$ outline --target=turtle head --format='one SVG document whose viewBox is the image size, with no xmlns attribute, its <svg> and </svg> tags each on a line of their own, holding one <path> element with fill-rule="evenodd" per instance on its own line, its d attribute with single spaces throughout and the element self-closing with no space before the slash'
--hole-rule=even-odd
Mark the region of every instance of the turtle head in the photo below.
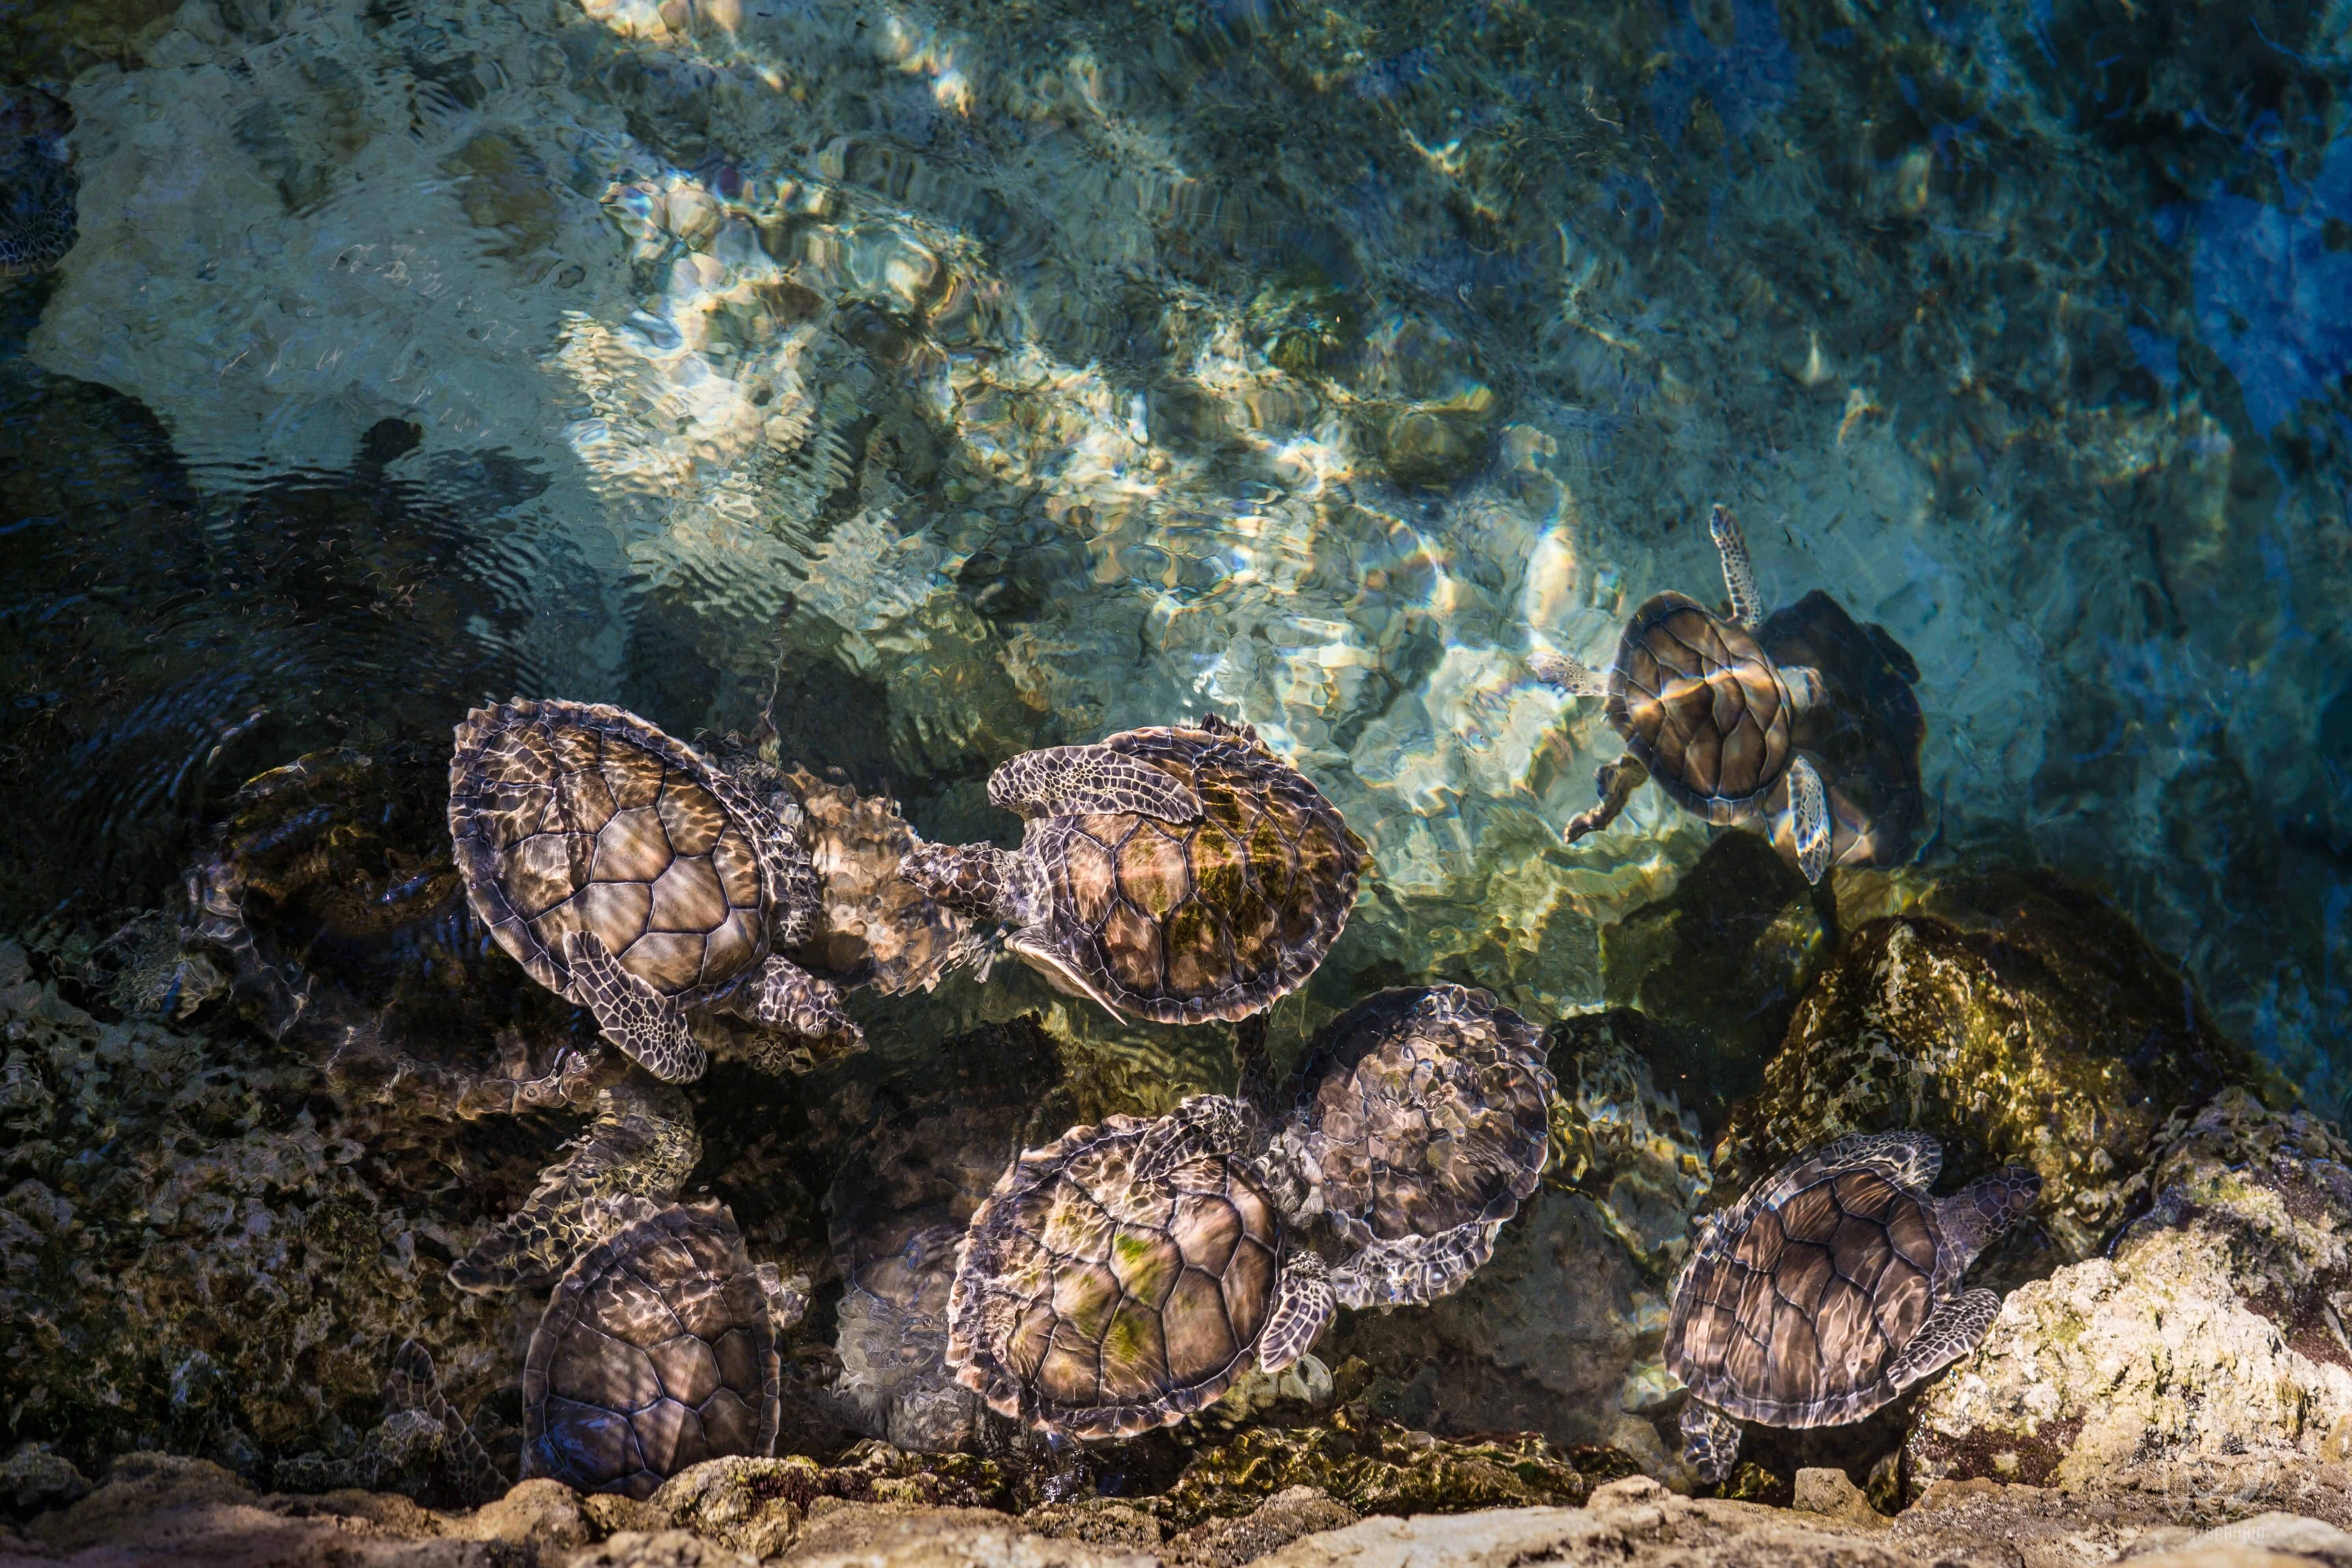
<svg viewBox="0 0 2352 1568">
<path fill-rule="evenodd" d="M 1046 897 L 1042 879 L 1029 857 L 989 845 L 950 846 L 919 842 L 900 861 L 899 876 L 947 908 L 971 917 L 1018 926 L 1028 926 L 1043 914 Z"/>
<path fill-rule="evenodd" d="M 1826 700 L 1825 683 L 1819 672 L 1809 667 L 1795 665 L 1781 665 L 1777 667 L 1787 688 L 1794 713 L 1801 714 L 1820 707 Z"/>
</svg>

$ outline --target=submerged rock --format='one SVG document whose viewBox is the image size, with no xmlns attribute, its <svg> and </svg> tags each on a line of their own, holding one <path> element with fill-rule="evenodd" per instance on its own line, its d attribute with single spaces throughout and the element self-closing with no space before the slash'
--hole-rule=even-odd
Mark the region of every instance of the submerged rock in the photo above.
<svg viewBox="0 0 2352 1568">
<path fill-rule="evenodd" d="M 2189 987 L 2121 915 L 2092 895 L 2041 875 L 1960 879 L 1933 886 L 1910 912 L 1873 921 L 1857 930 L 1799 1004 L 1783 1047 L 1767 1066 L 1761 1093 L 1735 1115 L 1716 1152 L 1719 1188 L 1738 1193 L 1778 1163 L 1850 1131 L 1927 1131 L 1945 1142 L 1951 1173 L 1966 1178 L 2010 1162 L 2032 1167 L 2045 1184 L 2034 1217 L 2065 1261 L 2087 1258 L 2126 1215 L 2157 1131 L 2170 1113 L 2258 1076 L 2252 1058 L 2217 1031 Z"/>
<path fill-rule="evenodd" d="M 2228 1090 L 2195 1115 L 2175 1115 L 2147 1174 L 2154 1202 L 2110 1252 L 2012 1290 L 1983 1346 L 1929 1387 L 1917 1407 L 1906 1451 L 1907 1483 L 1914 1495 L 1939 1479 L 1989 1479 L 2077 1489 L 2168 1476 L 2178 1485 L 2217 1465 L 2248 1472 L 2247 1486 L 2285 1468 L 2352 1459 L 2352 1350 L 2344 1327 L 2352 1314 L 2352 1148 L 2310 1112 L 2270 1113 L 2243 1090 Z"/>
</svg>

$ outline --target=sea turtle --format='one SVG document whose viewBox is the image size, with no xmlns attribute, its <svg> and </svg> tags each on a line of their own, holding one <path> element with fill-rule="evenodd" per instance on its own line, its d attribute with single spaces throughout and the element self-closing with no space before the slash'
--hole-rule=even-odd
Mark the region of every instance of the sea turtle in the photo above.
<svg viewBox="0 0 2352 1568">
<path fill-rule="evenodd" d="M 1858 623 L 1828 593 L 1816 589 L 1767 616 L 1755 633 L 1759 646 L 1781 668 L 1801 668 L 1811 671 L 1820 699 L 1795 714 L 1790 741 L 1822 777 L 1832 825 L 1831 866 L 1859 867 L 1896 865 L 1907 858 L 1926 808 L 1918 758 L 1927 726 L 1914 689 L 1920 675 L 1912 656 L 1879 625 Z M 1791 865 L 1797 862 L 1787 773 L 1765 804 L 1775 846 Z"/>
<path fill-rule="evenodd" d="M 606 705 L 519 700 L 470 713 L 457 729 L 447 808 L 457 862 L 475 912 L 537 982 L 592 1011 L 604 1035 L 656 1075 L 676 1082 L 699 1077 L 708 1058 L 687 1023 L 689 1008 L 721 1008 L 799 1036 L 859 1037 L 834 987 L 780 954 L 813 934 L 820 894 L 805 849 L 775 819 L 768 805 L 732 776 L 640 718 Z"/>
<path fill-rule="evenodd" d="M 1277 1373 L 1304 1356 L 1336 1310 L 1324 1262 L 1296 1245 L 1267 1184 L 1243 1152 L 1250 1120 L 1247 1108 L 1228 1097 L 1199 1096 L 1158 1120 L 1115 1116 L 1021 1155 L 970 1223 L 949 1299 L 947 1363 L 995 1409 L 1061 1436 L 1097 1439 L 1129 1436 L 1183 1419 L 1217 1398 L 1251 1364 Z"/>
<path fill-rule="evenodd" d="M 616 1491 L 643 1500 L 670 1475 L 705 1459 L 730 1455 L 769 1456 L 774 1445 L 780 1416 L 779 1332 L 797 1322 L 807 1303 L 801 1281 L 782 1282 L 772 1265 L 752 1267 L 730 1210 L 714 1201 L 673 1205 L 639 1220 L 579 1258 L 558 1285 L 530 1342 L 523 1371 L 524 1479 L 548 1475 L 581 1491 Z"/>
<path fill-rule="evenodd" d="M 1260 742 L 1252 729 L 1210 715 L 1197 724 L 1123 731 L 1097 743 L 1027 752 L 999 766 L 987 784 L 991 802 L 1026 819 L 1021 848 L 921 845 L 906 857 L 901 874 L 943 902 L 1013 926 L 1006 944 L 1065 992 L 1092 997 L 1116 1016 L 1179 1024 L 1245 1017 L 1303 984 L 1343 931 L 1355 898 L 1365 848 L 1319 790 Z"/>
<path fill-rule="evenodd" d="M 1535 1187 L 1549 1153 L 1548 1111 L 1553 1087 L 1539 1031 L 1483 990 L 1442 984 L 1381 991 L 1323 1026 L 1276 1105 L 1290 1107 L 1273 1139 L 1276 1154 L 1299 1173 L 1305 1191 L 1298 1213 L 1321 1214 L 1350 1253 L 1332 1268 L 1339 1302 L 1352 1307 L 1426 1303 L 1457 1289 L 1492 1254 L 1496 1234 Z"/>
<path fill-rule="evenodd" d="M 0 92 L 0 281 L 36 274 L 55 266 L 71 248 L 76 240 L 78 184 L 68 140 L 75 121 L 69 105 L 37 88 L 20 83 Z"/>
<path fill-rule="evenodd" d="M 1761 816 L 1783 784 L 1800 870 L 1817 883 L 1831 863 L 1832 836 L 1828 802 L 1821 773 L 1795 744 L 1792 729 L 1797 715 L 1821 700 L 1820 683 L 1810 669 L 1777 664 L 1756 641 L 1761 612 L 1744 537 L 1728 510 L 1717 504 L 1710 521 L 1731 603 L 1732 618 L 1727 622 L 1687 595 L 1667 591 L 1646 599 L 1628 623 L 1605 677 L 1566 655 L 1541 649 L 1528 655 L 1528 667 L 1538 679 L 1574 695 L 1605 697 L 1607 717 L 1626 742 L 1627 754 L 1596 775 L 1602 803 L 1571 819 L 1563 837 L 1570 843 L 1613 822 L 1634 789 L 1652 776 L 1676 803 L 1719 825 Z"/>
<path fill-rule="evenodd" d="M 1790 1428 L 1833 1426 L 1860 1420 L 1975 1347 L 1992 1324 L 2000 1300 L 1991 1289 L 1961 1289 L 1962 1275 L 1986 1246 L 2032 1209 L 2041 1179 L 2024 1167 L 2006 1167 L 1945 1198 L 1927 1195 L 1941 1169 L 1941 1144 L 1923 1131 L 1849 1135 L 1791 1162 L 1707 1222 L 1675 1286 L 1664 1350 L 1665 1363 L 1690 1390 L 1681 1420 L 1685 1457 L 1704 1482 L 1728 1476 L 1739 1446 L 1741 1419 Z"/>
</svg>

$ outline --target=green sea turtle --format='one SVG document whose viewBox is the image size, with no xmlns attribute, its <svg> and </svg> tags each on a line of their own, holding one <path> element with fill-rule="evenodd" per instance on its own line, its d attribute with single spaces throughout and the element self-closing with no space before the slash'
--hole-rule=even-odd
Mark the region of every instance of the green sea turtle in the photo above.
<svg viewBox="0 0 2352 1568">
<path fill-rule="evenodd" d="M 1563 836 L 1570 844 L 1611 824 L 1639 784 L 1653 777 L 1676 803 L 1718 825 L 1758 817 L 1769 811 L 1777 790 L 1788 805 L 1799 868 L 1816 883 L 1831 865 L 1832 827 L 1822 773 L 1794 741 L 1796 717 L 1822 699 L 1822 684 L 1811 669 L 1780 665 L 1756 641 L 1762 613 L 1744 537 L 1727 508 L 1717 505 L 1710 521 L 1733 611 L 1727 622 L 1685 595 L 1664 591 L 1644 601 L 1627 624 L 1605 677 L 1563 653 L 1539 649 L 1527 658 L 1536 679 L 1574 695 L 1606 698 L 1606 715 L 1626 742 L 1627 755 L 1601 768 L 1597 781 L 1602 803 L 1571 819 Z"/>
<path fill-rule="evenodd" d="M 1850 1135 L 1790 1162 L 1706 1224 L 1675 1286 L 1664 1350 L 1665 1363 L 1690 1390 L 1681 1420 L 1685 1457 L 1704 1482 L 1723 1480 L 1737 1458 L 1742 1420 L 1790 1428 L 1836 1426 L 1862 1419 L 1980 1343 L 1999 1310 L 1999 1296 L 1986 1289 L 1962 1290 L 1962 1275 L 1987 1245 L 2032 1209 L 2041 1179 L 2025 1167 L 2007 1167 L 1945 1198 L 1927 1195 L 1941 1169 L 1941 1144 L 1922 1131 Z"/>
<path fill-rule="evenodd" d="M 68 105 L 35 87 L 19 83 L 0 91 L 0 282 L 53 268 L 71 248 L 76 239 L 78 184 L 67 140 L 75 121 Z"/>
<path fill-rule="evenodd" d="M 635 716 L 606 705 L 520 700 L 470 713 L 458 729 L 450 771 L 449 826 L 470 904 L 497 941 L 540 984 L 592 1011 L 604 1035 L 657 1076 L 675 1082 L 700 1076 L 708 1056 L 688 1024 L 690 1009 L 728 1009 L 768 1028 L 814 1037 L 859 1038 L 833 986 L 781 954 L 815 932 L 820 890 L 806 851 L 755 794 L 692 749 Z"/>
<path fill-rule="evenodd" d="M 779 1334 L 797 1322 L 807 1306 L 803 1280 L 782 1281 L 772 1265 L 753 1267 L 729 1209 L 714 1201 L 670 1206 L 638 1219 L 578 1258 L 559 1283 L 530 1342 L 523 1369 L 523 1477 L 549 1476 L 582 1491 L 614 1491 L 643 1500 L 672 1474 L 707 1459 L 731 1455 L 767 1457 L 773 1450 L 780 1417 Z"/>
<path fill-rule="evenodd" d="M 1266 1181 L 1244 1152 L 1251 1117 L 1239 1100 L 1202 1095 L 1158 1120 L 1115 1116 L 1021 1155 L 971 1220 L 949 1300 L 947 1363 L 994 1409 L 1059 1436 L 1092 1440 L 1128 1436 L 1181 1420 L 1218 1398 L 1250 1365 L 1277 1373 L 1304 1357 L 1336 1310 L 1326 1264 L 1296 1244 Z"/>
<path fill-rule="evenodd" d="M 1273 1108 L 1285 1113 L 1267 1159 L 1298 1173 L 1300 1215 L 1321 1215 L 1348 1251 L 1331 1270 L 1338 1300 L 1353 1308 L 1426 1303 L 1458 1289 L 1491 1256 L 1497 1232 L 1535 1188 L 1549 1152 L 1548 1110 L 1553 1086 L 1539 1030 L 1482 990 L 1443 984 L 1378 992 L 1324 1026 Z"/>
<path fill-rule="evenodd" d="M 988 781 L 990 801 L 1025 818 L 1022 847 L 920 845 L 905 858 L 902 875 L 942 902 L 1012 926 L 1006 945 L 1066 993 L 1091 997 L 1116 1016 L 1177 1024 L 1245 1017 L 1304 983 L 1345 928 L 1358 889 L 1364 847 L 1313 783 L 1264 745 L 1252 729 L 1210 715 L 1197 724 L 1123 731 L 1097 743 L 1028 752 L 1002 764 Z"/>
</svg>

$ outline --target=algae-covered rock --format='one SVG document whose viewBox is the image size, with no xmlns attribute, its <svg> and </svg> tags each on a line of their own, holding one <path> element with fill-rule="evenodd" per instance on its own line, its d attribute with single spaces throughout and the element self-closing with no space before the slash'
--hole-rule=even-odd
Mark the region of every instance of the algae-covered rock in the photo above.
<svg viewBox="0 0 2352 1568">
<path fill-rule="evenodd" d="M 1549 1062 L 1558 1086 L 1550 1106 L 1551 1157 L 1543 1174 L 1547 1184 L 1589 1195 L 1608 1227 L 1635 1261 L 1656 1279 L 1668 1278 L 1688 1253 L 1690 1219 L 1706 1205 L 1713 1187 L 1710 1159 L 1701 1139 L 1698 1117 L 1685 1109 L 1677 1093 L 1658 1087 L 1652 1052 L 1662 1032 L 1644 1015 L 1624 1008 L 1562 1019 L 1549 1034 Z"/>
<path fill-rule="evenodd" d="M 2125 1217 L 2156 1132 L 2170 1113 L 2257 1076 L 2251 1057 L 2218 1033 L 2189 986 L 2120 914 L 2090 894 L 2043 876 L 2016 875 L 1939 882 L 1907 913 L 1873 921 L 1855 931 L 1799 1005 L 1781 1051 L 1767 1065 L 1762 1092 L 1735 1115 L 1717 1152 L 1718 1189 L 1735 1194 L 1778 1163 L 1847 1132 L 1922 1128 L 1944 1141 L 1948 1173 L 1966 1177 L 2006 1162 L 2030 1165 L 2044 1181 L 2035 1217 L 2064 1260 L 2087 1258 Z"/>
<path fill-rule="evenodd" d="M 1473 1441 L 1448 1441 L 1377 1416 L 1359 1405 L 1339 1407 L 1323 1426 L 1294 1429 L 1255 1428 L 1197 1456 L 1171 1489 L 1150 1502 L 1161 1516 L 1188 1526 L 1212 1517 L 1233 1517 L 1292 1487 L 1311 1486 L 1359 1513 L 1457 1512 L 1489 1507 L 1581 1503 L 1591 1487 L 1570 1456 L 1533 1433 Z"/>
<path fill-rule="evenodd" d="M 451 1288 L 442 1268 L 477 1217 L 527 1180 L 541 1152 L 530 1142 L 461 1150 L 446 1137 L 389 1136 L 375 1110 L 339 1108 L 325 1077 L 301 1054 L 254 1039 L 219 1040 L 139 1021 L 104 1023 L 33 975 L 22 949 L 0 942 L 0 1045 L 8 1136 L 0 1148 L 0 1405 L 16 1431 L 40 1436 L 85 1469 L 126 1449 L 173 1447 L 245 1468 L 308 1449 L 346 1450 L 378 1422 L 386 1356 L 411 1334 L 429 1342 L 470 1390 L 502 1352 L 508 1330 L 498 1313 Z"/>
<path fill-rule="evenodd" d="M 2267 1468 L 2352 1458 L 2352 1349 L 2344 1329 L 2352 1313 L 2352 1148 L 2307 1110 L 2281 1116 L 2234 1089 L 2193 1115 L 2176 1115 L 2148 1174 L 2154 1206 L 2127 1228 L 2112 1252 L 2011 1290 L 1983 1346 L 1930 1385 L 1918 1405 L 1906 1450 L 1906 1483 L 1915 1494 L 1937 1479 L 1989 1479 L 2068 1487 L 2124 1483 L 2141 1471 L 2189 1474 L 2218 1465 Z"/>
</svg>

